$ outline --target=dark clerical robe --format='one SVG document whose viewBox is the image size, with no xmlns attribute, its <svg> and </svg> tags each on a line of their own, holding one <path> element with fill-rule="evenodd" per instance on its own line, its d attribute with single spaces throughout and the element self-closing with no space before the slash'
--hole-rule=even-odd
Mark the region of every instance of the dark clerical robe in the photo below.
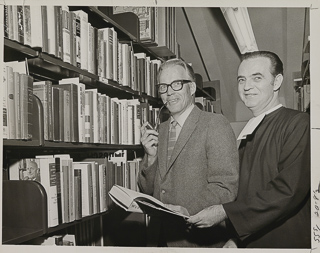
<svg viewBox="0 0 320 253">
<path fill-rule="evenodd" d="M 282 107 L 266 116 L 254 132 L 241 142 L 239 149 L 240 161 L 240 176 L 238 196 L 235 202 L 231 202 L 223 205 L 237 236 L 241 241 L 240 246 L 252 248 L 310 248 L 311 244 L 310 190 L 310 120 L 308 114 Z"/>
</svg>

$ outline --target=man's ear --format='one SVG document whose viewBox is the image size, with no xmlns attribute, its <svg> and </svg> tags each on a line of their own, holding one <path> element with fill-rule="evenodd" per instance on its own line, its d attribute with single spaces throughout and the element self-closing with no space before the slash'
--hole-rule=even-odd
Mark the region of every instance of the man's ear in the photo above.
<svg viewBox="0 0 320 253">
<path fill-rule="evenodd" d="M 196 83 L 194 82 L 193 82 L 189 83 L 189 84 L 191 95 L 195 94 L 196 90 Z"/>
<path fill-rule="evenodd" d="M 278 91 L 280 88 L 282 84 L 283 80 L 283 75 L 281 74 L 279 74 L 275 77 L 274 82 L 274 86 L 273 90 L 276 91 Z"/>
</svg>

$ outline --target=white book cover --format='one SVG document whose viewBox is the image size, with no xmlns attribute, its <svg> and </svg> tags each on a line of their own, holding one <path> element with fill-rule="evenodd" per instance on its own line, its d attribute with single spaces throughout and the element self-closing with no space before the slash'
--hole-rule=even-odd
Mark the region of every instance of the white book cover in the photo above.
<svg viewBox="0 0 320 253">
<path fill-rule="evenodd" d="M 31 47 L 43 47 L 43 40 L 42 27 L 43 25 L 41 13 L 41 6 L 37 5 L 30 5 L 30 9 L 31 25 Z"/>
<path fill-rule="evenodd" d="M 48 227 L 53 227 L 58 225 L 59 224 L 58 217 L 58 203 L 56 175 L 55 158 L 51 155 L 39 155 L 35 157 L 39 159 L 40 176 L 40 180 L 45 189 L 47 194 L 48 212 Z"/>
<path fill-rule="evenodd" d="M 128 108 L 127 103 L 128 103 L 126 99 L 120 99 L 119 102 L 121 106 L 121 114 L 120 112 L 121 119 L 119 123 L 120 123 L 119 128 L 119 132 L 121 132 L 121 144 L 128 144 Z"/>
<path fill-rule="evenodd" d="M 71 23 L 69 19 L 70 19 L 69 7 L 65 5 L 62 5 L 62 24 L 63 50 L 63 56 L 62 58 L 64 62 L 71 63 L 71 46 L 70 39 L 71 39 L 70 35 L 71 29 L 70 25 Z"/>
<path fill-rule="evenodd" d="M 107 144 L 111 144 L 111 99 L 110 97 L 106 95 L 106 124 L 105 122 L 107 130 L 106 133 L 107 136 L 106 137 Z"/>
<path fill-rule="evenodd" d="M 104 164 L 99 164 L 99 187 L 100 205 L 100 212 L 103 212 L 107 210 L 107 197 L 108 199 L 106 188 L 107 190 L 107 182 L 106 165 Z"/>
<path fill-rule="evenodd" d="M 57 54 L 56 49 L 57 38 L 56 31 L 56 22 L 54 6 L 47 5 L 47 22 L 48 40 L 48 53 L 54 55 L 56 55 Z"/>
<path fill-rule="evenodd" d="M 7 93 L 8 115 L 8 139 L 15 139 L 16 137 L 15 124 L 15 113 L 16 115 L 14 90 L 15 89 L 13 77 L 13 68 L 9 66 L 6 66 L 7 76 Z"/>
<path fill-rule="evenodd" d="M 113 64 L 113 79 L 114 81 L 118 81 L 118 67 L 117 69 L 118 63 L 118 56 L 117 58 L 118 50 L 118 37 L 117 33 L 114 28 L 111 28 L 113 35 L 113 58 L 112 56 Z"/>
<path fill-rule="evenodd" d="M 3 68 L 3 76 L 2 91 L 3 105 L 2 104 L 3 112 L 3 134 L 2 132 L 3 139 L 8 139 L 9 134 L 8 133 L 8 97 L 7 93 L 8 79 L 7 67 L 5 65 Z"/>
<path fill-rule="evenodd" d="M 128 120 L 127 125 L 128 126 L 127 133 L 127 144 L 132 145 L 134 144 L 134 117 L 134 105 L 129 105 L 129 102 L 127 105 L 127 116 Z"/>
<path fill-rule="evenodd" d="M 93 143 L 99 143 L 99 134 L 98 115 L 98 93 L 97 89 L 88 89 L 84 91 L 86 92 L 84 93 L 88 93 L 90 97 L 91 95 L 92 101 L 92 105 L 89 106 L 92 106 L 92 119 L 93 137 Z"/>
<path fill-rule="evenodd" d="M 129 86 L 130 82 L 130 68 L 129 63 L 130 63 L 129 59 L 130 55 L 129 50 L 129 45 L 125 43 L 124 43 L 120 46 L 122 46 L 122 58 L 123 76 L 123 86 Z"/>
<path fill-rule="evenodd" d="M 184 218 L 188 218 L 188 216 L 176 211 L 172 210 L 168 208 L 160 201 L 153 197 L 149 195 L 134 191 L 118 185 L 114 185 L 109 192 L 109 195 L 114 202 L 119 206 L 125 210 L 129 212 L 143 213 L 154 212 L 161 214 L 170 214 Z"/>
<path fill-rule="evenodd" d="M 104 35 L 104 30 L 102 29 L 98 29 L 97 34 L 97 51 L 96 49 L 97 54 L 96 56 L 98 60 L 97 63 L 97 75 L 100 77 L 106 78 L 106 71 L 105 54 Z"/>
<path fill-rule="evenodd" d="M 12 10 L 12 15 L 13 27 L 12 25 L 13 29 L 13 37 L 12 39 L 16 41 L 19 41 L 18 28 L 18 14 L 17 5 L 12 5 L 10 9 Z"/>
<path fill-rule="evenodd" d="M 133 144 L 138 145 L 140 144 L 140 134 L 141 122 L 139 112 L 139 108 L 137 107 L 141 104 L 140 103 L 138 99 L 131 99 L 133 100 L 128 100 L 128 105 L 132 105 L 133 107 L 133 141 L 134 139 Z"/>
<path fill-rule="evenodd" d="M 105 101 L 106 103 L 104 94 L 98 93 L 98 110 L 99 120 L 98 118 L 99 124 L 99 142 L 102 143 L 106 143 L 105 138 L 106 131 L 105 130 Z"/>
<path fill-rule="evenodd" d="M 81 10 L 77 11 L 73 11 L 80 17 L 80 31 L 81 37 L 80 35 L 81 51 L 81 69 L 88 70 L 88 43 L 89 39 L 88 20 L 88 14 L 85 12 Z"/>
<path fill-rule="evenodd" d="M 95 73 L 95 57 L 96 59 L 95 50 L 95 39 L 94 28 L 89 22 L 88 24 L 88 72 L 93 73 Z"/>
<path fill-rule="evenodd" d="M 150 71 L 151 71 L 150 68 L 150 63 L 151 65 L 150 60 L 151 60 L 149 56 L 147 56 L 146 59 L 146 73 L 145 71 L 146 75 L 146 91 L 147 95 L 151 96 L 151 89 L 150 84 L 151 86 L 151 82 L 150 78 L 151 80 Z"/>
</svg>

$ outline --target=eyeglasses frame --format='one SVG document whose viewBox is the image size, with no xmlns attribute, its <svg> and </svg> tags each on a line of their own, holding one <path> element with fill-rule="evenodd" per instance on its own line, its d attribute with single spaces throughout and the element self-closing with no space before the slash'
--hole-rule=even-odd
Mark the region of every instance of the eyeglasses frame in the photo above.
<svg viewBox="0 0 320 253">
<path fill-rule="evenodd" d="M 166 93 L 168 91 L 168 87 L 170 86 L 172 90 L 177 91 L 182 90 L 182 89 L 185 83 L 186 84 L 194 81 L 183 79 L 179 80 L 175 80 L 170 83 L 171 84 L 162 83 L 156 84 L 156 86 L 158 90 L 159 93 L 162 94 Z M 182 82 L 181 88 L 177 90 L 173 89 L 172 84 L 176 82 Z M 165 92 L 160 92 L 159 89 L 160 85 L 166 85 L 167 88 Z"/>
</svg>

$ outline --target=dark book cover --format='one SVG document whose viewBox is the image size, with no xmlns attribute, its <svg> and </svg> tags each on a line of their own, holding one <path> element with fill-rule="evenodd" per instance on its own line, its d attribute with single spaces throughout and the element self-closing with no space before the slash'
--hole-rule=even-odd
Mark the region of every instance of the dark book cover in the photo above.
<svg viewBox="0 0 320 253">
<path fill-rule="evenodd" d="M 82 193 L 81 184 L 81 169 L 74 169 L 74 186 L 75 192 L 74 190 L 75 196 L 74 195 L 75 213 L 75 219 L 78 220 L 82 218 L 82 200 L 81 191 Z"/>
<path fill-rule="evenodd" d="M 76 84 L 71 83 L 69 84 L 59 84 L 59 88 L 60 87 L 70 92 L 70 117 L 71 121 L 70 122 L 70 126 L 71 142 L 79 142 L 79 120 L 78 113 L 79 115 L 78 108 L 78 102 L 79 104 L 78 97 L 78 89 Z"/>
<path fill-rule="evenodd" d="M 42 23 L 42 28 L 43 44 L 42 51 L 44 52 L 48 52 L 49 47 L 48 42 L 48 29 L 47 12 L 47 7 L 45 6 L 41 6 L 41 11 L 42 19 L 43 25 Z"/>
<path fill-rule="evenodd" d="M 60 158 L 55 158 L 56 179 L 57 195 L 58 214 L 58 223 L 61 224 L 63 223 L 62 214 L 63 213 L 62 209 L 62 205 L 61 188 L 61 169 Z"/>
<path fill-rule="evenodd" d="M 61 60 L 63 57 L 63 46 L 62 27 L 62 7 L 60 6 L 54 6 L 55 20 L 56 28 L 55 26 L 56 40 L 57 40 L 55 44 L 56 44 L 56 48 L 55 53 L 56 51 L 56 57 L 60 58 Z"/>
<path fill-rule="evenodd" d="M 59 114 L 60 114 L 60 95 L 59 88 L 55 85 L 52 87 L 53 91 L 53 140 L 56 141 L 60 141 L 64 140 L 59 138 L 61 137 L 60 130 L 60 124 L 61 126 Z"/>
</svg>

